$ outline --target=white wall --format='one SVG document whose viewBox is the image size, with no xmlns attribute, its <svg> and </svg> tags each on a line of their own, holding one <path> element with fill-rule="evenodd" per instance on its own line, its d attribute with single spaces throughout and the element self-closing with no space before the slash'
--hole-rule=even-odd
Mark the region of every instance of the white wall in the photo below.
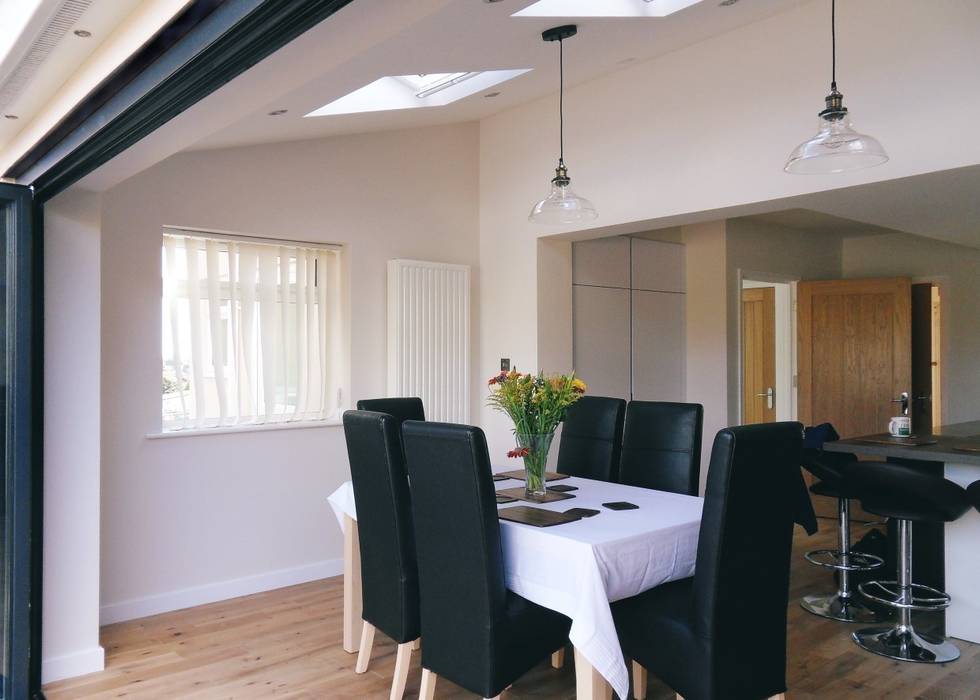
<svg viewBox="0 0 980 700">
<path fill-rule="evenodd" d="M 941 353 L 943 410 L 942 423 L 947 424 L 980 419 L 980 314 L 980 250 L 905 234 L 894 234 L 845 239 L 843 247 L 843 275 L 847 278 L 910 276 L 915 281 L 931 281 L 939 284 L 941 293 Z"/>
<path fill-rule="evenodd" d="M 829 178 L 788 176 L 781 169 L 790 149 L 813 134 L 828 84 L 827 2 L 814 0 L 765 20 L 566 90 L 566 159 L 576 191 L 596 203 L 603 228 L 643 221 L 646 229 L 723 219 L 730 209 L 820 191 L 980 163 L 980 91 L 977 87 L 975 27 L 980 23 L 980 4 L 951 0 L 923 3 L 912 0 L 868 0 L 846 3 L 839 14 L 839 79 L 858 128 L 874 134 L 885 144 L 893 160 L 881 167 Z M 480 131 L 480 236 L 482 287 L 480 362 L 485 375 L 494 370 L 495 357 L 512 357 L 525 369 L 537 368 L 537 310 L 534 306 L 536 237 L 554 233 L 526 222 L 529 207 L 546 194 L 556 158 L 555 96 L 550 97 L 483 119 Z M 506 420 L 485 408 L 479 422 L 489 427 L 491 448 L 509 445 Z M 940 104 L 943 132 L 956 138 L 939 139 L 921 124 L 934 122 Z M 909 100 L 907 85 L 929 85 L 929 100 Z"/>
<path fill-rule="evenodd" d="M 103 669 L 104 654 L 99 642 L 100 408 L 100 255 L 101 197 L 95 194 L 72 190 L 53 199 L 45 208 L 44 271 L 45 275 L 44 428 L 44 529 L 42 627 L 42 682 L 46 682 Z"/>
<path fill-rule="evenodd" d="M 325 499 L 349 474 L 342 427 L 327 427 L 150 440 L 146 434 L 160 431 L 161 313 L 160 252 L 162 225 L 175 224 L 302 240 L 339 242 L 348 246 L 351 342 L 351 392 L 354 399 L 385 394 L 385 262 L 398 257 L 477 265 L 477 125 L 465 125 L 183 154 L 168 159 L 107 192 L 104 198 L 102 254 L 102 622 L 127 618 L 339 573 L 342 550 L 340 531 Z M 476 314 L 479 295 L 475 288 L 472 302 Z M 479 337 L 474 315 L 474 348 Z"/>
</svg>

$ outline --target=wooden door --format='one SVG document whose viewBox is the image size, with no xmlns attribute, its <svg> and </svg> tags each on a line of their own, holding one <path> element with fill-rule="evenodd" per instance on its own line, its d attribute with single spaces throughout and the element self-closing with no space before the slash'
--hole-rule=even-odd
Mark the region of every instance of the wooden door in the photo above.
<svg viewBox="0 0 980 700">
<path fill-rule="evenodd" d="M 907 278 L 799 282 L 798 290 L 798 416 L 805 426 L 831 422 L 843 438 L 886 432 L 889 417 L 900 414 L 901 406 L 894 401 L 911 388 L 911 281 Z M 836 517 L 836 503 L 824 497 L 813 497 L 818 516 Z M 853 503 L 852 510 L 856 518 L 863 519 L 860 509 Z"/>
<path fill-rule="evenodd" d="M 783 397 L 775 397 L 775 289 L 771 287 L 742 289 L 742 346 L 743 350 L 742 395 L 742 424 L 749 424 L 771 422 L 775 421 L 775 401 Z"/>
</svg>

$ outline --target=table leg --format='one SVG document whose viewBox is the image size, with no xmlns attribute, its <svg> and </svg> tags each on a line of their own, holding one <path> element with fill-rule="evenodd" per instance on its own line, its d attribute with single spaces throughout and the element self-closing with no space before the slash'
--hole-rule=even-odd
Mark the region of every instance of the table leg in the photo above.
<svg viewBox="0 0 980 700">
<path fill-rule="evenodd" d="M 576 647 L 574 653 L 576 680 L 576 700 L 612 700 L 612 688 L 605 679 L 580 652 Z"/>
<path fill-rule="evenodd" d="M 357 523 L 351 516 L 344 515 L 344 562 L 343 585 L 343 648 L 348 653 L 356 653 L 358 649 L 358 642 L 361 636 L 362 618 L 361 567 Z"/>
</svg>

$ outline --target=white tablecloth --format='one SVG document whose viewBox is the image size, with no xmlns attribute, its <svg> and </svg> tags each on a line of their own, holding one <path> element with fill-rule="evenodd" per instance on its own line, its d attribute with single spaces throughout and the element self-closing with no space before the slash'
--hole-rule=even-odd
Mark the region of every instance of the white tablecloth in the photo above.
<svg viewBox="0 0 980 700">
<path fill-rule="evenodd" d="M 559 526 L 541 528 L 500 520 L 500 527 L 507 588 L 534 602 L 568 616 L 572 621 L 569 639 L 607 681 L 620 698 L 627 698 L 629 680 L 608 602 L 632 596 L 669 581 L 690 577 L 694 573 L 699 527 L 703 501 L 699 498 L 572 477 L 557 483 L 579 486 L 574 498 L 547 504 L 516 503 L 499 506 L 532 505 L 558 511 L 579 507 L 599 509 L 599 515 Z M 342 526 L 344 513 L 356 519 L 353 489 L 348 481 L 327 499 Z M 613 511 L 601 507 L 602 502 L 628 501 L 640 506 L 637 510 Z M 495 482 L 497 490 L 523 485 L 519 480 Z"/>
</svg>

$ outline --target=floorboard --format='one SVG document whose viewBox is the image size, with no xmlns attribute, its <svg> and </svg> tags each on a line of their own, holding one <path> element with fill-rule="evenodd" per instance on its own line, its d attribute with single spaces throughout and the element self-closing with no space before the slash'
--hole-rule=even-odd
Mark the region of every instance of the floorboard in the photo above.
<svg viewBox="0 0 980 700">
<path fill-rule="evenodd" d="M 207 700 L 266 698 L 387 698 L 394 668 L 396 645 L 378 631 L 369 671 L 361 676 L 353 673 L 356 656 L 342 651 L 342 585 L 339 577 L 104 627 L 100 633 L 107 660 L 106 671 L 47 685 L 44 690 L 48 700 L 158 699 Z M 960 661 L 944 666 L 902 664 L 862 652 L 848 639 L 852 626 L 820 619 L 803 611 L 796 602 L 803 594 L 828 589 L 833 583 L 826 571 L 807 564 L 801 557 L 804 550 L 834 545 L 833 521 L 821 520 L 821 533 L 809 539 L 798 529 L 794 549 L 789 616 L 789 700 L 879 698 L 939 700 L 980 698 L 980 646 L 958 642 L 963 653 Z M 574 669 L 570 654 L 563 670 L 554 670 L 547 659 L 514 685 L 502 698 L 574 698 Z M 435 697 L 445 700 L 476 697 L 442 679 Z M 675 694 L 651 675 L 647 697 L 651 700 L 671 700 Z M 417 698 L 421 673 L 416 652 L 404 697 Z"/>
</svg>

